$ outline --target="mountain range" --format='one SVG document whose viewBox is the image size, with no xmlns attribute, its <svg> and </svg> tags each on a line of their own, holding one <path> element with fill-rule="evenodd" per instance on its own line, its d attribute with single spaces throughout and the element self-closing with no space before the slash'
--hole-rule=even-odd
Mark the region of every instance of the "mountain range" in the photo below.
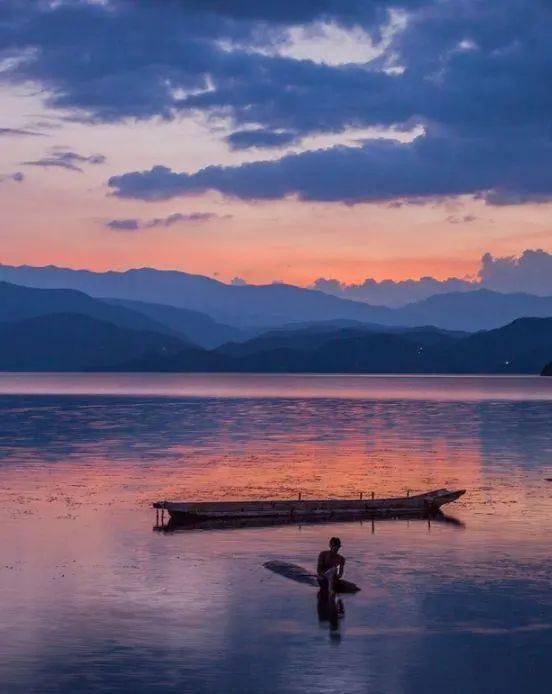
<svg viewBox="0 0 552 694">
<path fill-rule="evenodd" d="M 149 331 L 124 328 L 107 321 L 79 314 L 58 313 L 50 315 L 39 316 L 11 323 L 0 323 L 0 371 L 75 371 L 102 370 L 107 366 L 145 357 L 162 359 L 179 352 L 187 346 L 180 339 Z"/>
<path fill-rule="evenodd" d="M 175 271 L 164 271 L 147 268 L 105 273 L 60 268 L 0 265 L 0 280 L 24 286 L 46 289 L 74 289 L 118 307 L 137 312 L 163 325 L 165 330 L 184 336 L 205 347 L 214 347 L 230 340 L 244 339 L 274 327 L 295 323 L 346 320 L 389 326 L 406 326 L 433 325 L 443 329 L 468 331 L 485 330 L 499 327 L 520 317 L 552 317 L 552 298 L 520 293 L 503 294 L 484 289 L 435 295 L 399 308 L 376 306 L 340 298 L 314 290 L 282 284 L 237 286 L 225 284 L 212 278 Z"/>
<path fill-rule="evenodd" d="M 552 358 L 552 318 L 519 318 L 500 328 L 472 333 L 430 326 L 388 326 L 343 318 L 323 321 L 285 324 L 277 329 L 245 329 L 218 323 L 208 316 L 186 309 L 143 302 L 114 299 L 101 300 L 72 289 L 37 289 L 0 282 L 0 370 L 29 371 L 78 371 L 82 370 L 247 372 L 401 373 L 539 373 Z M 429 314 L 420 309 L 422 320 Z"/>
<path fill-rule="evenodd" d="M 552 318 L 527 318 L 517 320 L 501 328 L 465 336 L 460 336 L 431 328 L 407 329 L 400 331 L 380 332 L 358 329 L 343 329 L 335 331 L 309 329 L 305 330 L 268 333 L 245 343 L 224 345 L 205 354 L 185 347 L 181 352 L 160 357 L 156 355 L 145 355 L 115 366 L 115 370 L 184 372 L 195 371 L 301 373 L 489 373 L 500 374 L 539 373 L 552 354 Z"/>
<path fill-rule="evenodd" d="M 25 266 L 17 267 L 0 265 L 0 280 L 37 288 L 67 288 L 76 289 L 98 298 L 111 298 L 162 304 L 206 313 L 216 321 L 240 327 L 263 326 L 274 326 L 293 321 L 312 321 L 339 318 L 345 318 L 368 321 L 374 320 L 372 307 L 361 303 L 337 298 L 321 292 L 283 284 L 234 286 L 207 277 L 175 271 L 163 271 L 147 268 L 135 269 L 124 272 L 97 273 L 86 270 L 74 270 L 52 267 L 36 268 Z M 386 317 L 390 310 L 384 307 L 376 313 Z"/>
<path fill-rule="evenodd" d="M 257 332 L 240 329 L 218 323 L 204 313 L 168 306 L 115 299 L 100 300 L 73 289 L 40 289 L 16 285 L 0 281 L 0 322 L 10 322 L 54 314 L 78 314 L 109 322 L 121 327 L 136 330 L 145 330 L 178 337 L 182 340 L 208 348 L 217 346 L 229 340 L 247 339 Z"/>
</svg>

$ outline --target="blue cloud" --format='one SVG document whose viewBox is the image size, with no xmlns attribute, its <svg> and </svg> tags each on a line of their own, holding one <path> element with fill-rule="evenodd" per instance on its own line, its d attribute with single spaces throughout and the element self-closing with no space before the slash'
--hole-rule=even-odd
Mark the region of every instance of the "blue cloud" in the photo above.
<svg viewBox="0 0 552 694">
<path fill-rule="evenodd" d="M 315 289 L 342 298 L 364 302 L 374 305 L 383 305 L 396 307 L 427 298 L 436 294 L 470 291 L 480 288 L 481 284 L 457 278 L 449 278 L 441 281 L 431 277 L 423 277 L 418 280 L 409 279 L 400 281 L 388 280 L 379 281 L 369 278 L 360 283 L 348 284 L 335 279 L 318 278 L 311 286 Z"/>
<path fill-rule="evenodd" d="M 144 223 L 144 226 L 150 228 L 162 226 L 167 227 L 179 223 L 201 223 L 210 221 L 220 219 L 219 215 L 213 213 L 199 212 L 185 214 L 179 213 L 174 213 L 162 218 L 155 218 Z M 230 217 L 227 214 L 225 218 Z"/>
<path fill-rule="evenodd" d="M 430 277 L 423 277 L 418 280 L 409 279 L 400 281 L 386 280 L 379 281 L 369 278 L 358 284 L 347 284 L 335 279 L 318 278 L 311 287 L 342 298 L 362 301 L 377 305 L 400 306 L 441 293 L 469 291 L 484 288 L 506 293 L 513 292 L 523 292 L 544 296 L 552 296 L 552 255 L 541 249 L 533 250 L 527 249 L 518 257 L 494 257 L 488 252 L 482 258 L 478 278 L 473 280 L 454 278 L 440 280 Z"/>
<path fill-rule="evenodd" d="M 137 218 L 119 219 L 110 220 L 104 225 L 108 228 L 117 231 L 136 231 L 140 229 L 146 229 L 160 227 L 169 227 L 178 224 L 199 224 L 215 220 L 228 219 L 231 215 L 220 216 L 214 213 L 202 212 L 187 213 L 189 214 L 174 213 L 162 218 L 155 218 L 148 220 L 142 220 Z"/>
<path fill-rule="evenodd" d="M 531 250 L 527 249 L 518 257 L 502 257 L 496 258 L 487 252 L 483 257 L 479 276 L 483 286 L 501 292 L 507 292 L 518 291 L 547 296 L 552 296 L 552 255 L 541 249 Z"/>
<path fill-rule="evenodd" d="M 87 156 L 81 155 L 75 152 L 62 149 L 54 148 L 50 154 L 36 160 L 25 161 L 21 164 L 28 166 L 34 166 L 46 168 L 54 167 L 82 173 L 82 168 L 77 165 L 83 163 L 96 164 L 104 164 L 107 158 L 101 154 L 95 154 Z"/>
<path fill-rule="evenodd" d="M 257 20 L 288 24 L 304 23 L 322 19 L 338 19 L 342 21 L 367 21 L 374 18 L 381 9 L 395 3 L 373 0 L 369 4 L 363 0 L 297 0 L 293 1 L 277 0 L 234 0 L 230 3 L 226 0 L 192 0 L 186 5 L 202 12 L 208 12 L 235 19 L 244 20 Z M 412 1 L 412 5 L 418 4 Z"/>
<path fill-rule="evenodd" d="M 26 55 L 2 73 L 4 80 L 15 82 L 36 81 L 44 85 L 52 106 L 72 109 L 85 118 L 108 121 L 128 118 L 173 117 L 177 112 L 222 111 L 239 124 L 259 125 L 267 131 L 328 132 L 352 126 L 403 124 L 430 121 L 455 129 L 548 128 L 552 96 L 546 86 L 551 68 L 548 58 L 549 31 L 545 8 L 518 0 L 491 0 L 484 5 L 476 0 L 451 1 L 337 2 L 226 3 L 218 2 L 166 3 L 162 12 L 156 3 L 106 2 L 25 3 L 7 0 L 0 35 L 5 55 Z M 331 66 L 256 53 L 256 46 L 276 45 L 282 40 L 280 23 L 308 22 L 323 18 L 343 23 L 353 21 L 376 35 L 388 20 L 387 8 L 401 8 L 411 14 L 405 30 L 397 32 L 384 57 L 368 66 Z M 384 61 L 391 58 L 405 68 L 403 74 L 387 74 Z M 226 39 L 242 48 L 227 52 L 220 45 Z M 75 26 L 86 27 L 86 32 L 75 32 Z"/>
<path fill-rule="evenodd" d="M 138 219 L 132 218 L 127 219 L 117 219 L 111 220 L 106 223 L 106 227 L 113 230 L 118 231 L 134 231 L 140 229 L 140 224 Z"/>
<path fill-rule="evenodd" d="M 406 195 L 432 196 L 462 192 L 480 194 L 495 205 L 550 199 L 549 169 L 552 65 L 550 60 L 551 24 L 548 3 L 528 3 L 524 0 L 375 0 L 304 0 L 273 2 L 202 0 L 162 3 L 112 0 L 102 3 L 69 0 L 53 3 L 5 0 L 0 7 L 0 58 L 10 58 L 0 79 L 10 84 L 37 83 L 44 89 L 49 106 L 71 112 L 73 117 L 105 122 L 200 113 L 225 116 L 235 129 L 227 138 L 231 148 L 282 146 L 310 134 L 340 132 L 352 127 L 424 125 L 427 135 L 410 146 L 369 141 L 359 148 L 328 150 L 232 168 L 210 167 L 195 173 L 174 173 L 159 165 L 148 172 L 113 179 L 117 195 L 156 199 L 209 188 L 250 199 L 275 199 L 293 193 L 303 199 L 355 201 Z M 329 65 L 277 55 L 291 25 L 312 28 L 315 21 L 329 21 L 344 26 L 359 26 L 377 41 L 389 19 L 390 8 L 407 13 L 405 25 L 393 34 L 380 57 L 364 65 Z M 80 168 L 74 161 L 47 165 Z M 504 158 L 502 143 L 512 159 Z"/>
<path fill-rule="evenodd" d="M 514 190 L 519 196 L 539 194 L 552 197 L 552 172 L 548 166 L 552 151 L 552 141 L 542 140 L 526 143 L 509 142 L 425 135 L 405 145 L 393 140 L 369 140 L 361 147 L 338 147 L 289 155 L 277 160 L 253 162 L 231 167 L 210 166 L 193 173 L 175 172 L 165 166 L 155 166 L 150 171 L 134 172 L 110 178 L 108 183 L 117 197 L 150 200 L 161 200 L 213 190 L 228 196 L 244 199 L 268 200 L 296 196 L 302 200 L 354 203 L 389 200 L 402 197 L 413 198 L 475 194 L 484 197 L 502 195 Z"/>
<path fill-rule="evenodd" d="M 257 129 L 253 130 L 244 130 L 236 131 L 226 138 L 232 149 L 237 150 L 247 149 L 252 147 L 271 148 L 281 147 L 292 143 L 297 140 L 297 134 L 289 131 L 276 131 L 265 129 Z"/>
</svg>

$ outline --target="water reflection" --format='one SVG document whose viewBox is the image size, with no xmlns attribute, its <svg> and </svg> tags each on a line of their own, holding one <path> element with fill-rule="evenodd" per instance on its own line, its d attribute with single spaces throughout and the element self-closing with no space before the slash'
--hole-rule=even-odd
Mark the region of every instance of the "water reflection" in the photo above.
<svg viewBox="0 0 552 694">
<path fill-rule="evenodd" d="M 0 569 L 1 688 L 10 692 L 169 691 L 228 692 L 393 692 L 474 691 L 547 692 L 552 641 L 551 484 L 550 402 L 543 399 L 478 400 L 398 398 L 332 398 L 170 397 L 0 396 L 0 519 L 3 539 Z M 151 501 L 160 498 L 218 498 L 327 495 L 356 496 L 360 491 L 384 494 L 446 486 L 468 487 L 469 492 L 438 522 L 397 520 L 356 523 L 288 525 L 153 533 Z M 267 571 L 262 564 L 279 560 L 312 569 L 330 533 L 340 535 L 347 547 L 347 576 L 363 590 L 327 608 L 319 603 L 316 588 Z"/>
<path fill-rule="evenodd" d="M 293 525 L 299 528 L 310 525 L 322 525 L 331 528 L 338 519 L 311 519 L 299 521 L 287 518 L 283 519 L 249 518 L 225 520 L 209 520 L 193 522 L 182 524 L 165 515 L 163 510 L 155 509 L 155 523 L 152 528 L 154 532 L 172 533 L 177 532 L 186 533 L 195 531 L 214 530 L 233 530 L 245 528 L 267 528 L 288 525 Z M 422 517 L 415 512 L 411 517 L 405 514 L 401 514 L 400 519 L 390 516 L 379 519 L 372 518 L 358 520 L 359 527 L 369 527 L 371 534 L 375 534 L 377 524 L 402 520 L 408 522 L 418 522 L 424 524 L 430 533 L 432 524 L 439 523 L 447 524 L 458 529 L 465 529 L 467 523 L 451 515 L 439 511 L 433 513 L 428 517 Z"/>
<path fill-rule="evenodd" d="M 345 610 L 343 600 L 333 595 L 329 596 L 326 592 L 320 590 L 317 594 L 317 598 L 316 602 L 318 619 L 321 624 L 328 623 L 330 634 L 333 639 L 340 640 L 340 635 L 339 631 L 340 621 L 345 615 Z"/>
<path fill-rule="evenodd" d="M 361 374 L 338 375 L 296 374 L 221 374 L 93 373 L 18 373 L 0 372 L 0 394 L 87 395 L 147 397 L 252 398 L 298 398 L 302 399 L 331 398 L 388 400 L 393 399 L 407 400 L 468 401 L 501 400 L 516 401 L 552 401 L 552 385 L 549 380 L 536 376 L 367 375 Z"/>
<path fill-rule="evenodd" d="M 550 468 L 552 441 L 547 431 L 551 408 L 549 402 L 434 402 L 412 401 L 196 399 L 192 400 L 14 396 L 0 398 L 2 476 L 15 469 L 10 482 L 14 494 L 29 496 L 28 475 L 48 481 L 49 497 L 71 498 L 71 508 L 94 499 L 98 504 L 149 505 L 154 499 L 186 499 L 295 497 L 301 491 L 304 498 L 332 496 L 351 497 L 373 491 L 379 496 L 403 494 L 408 490 L 422 491 L 443 486 L 470 489 L 462 503 L 481 512 L 491 506 L 509 513 L 513 504 L 519 512 L 531 513 L 550 500 L 542 481 Z"/>
</svg>

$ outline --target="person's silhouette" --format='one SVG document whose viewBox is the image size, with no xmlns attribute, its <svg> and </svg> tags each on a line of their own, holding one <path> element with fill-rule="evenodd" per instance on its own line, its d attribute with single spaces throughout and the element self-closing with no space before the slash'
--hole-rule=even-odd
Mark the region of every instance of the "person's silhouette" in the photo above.
<svg viewBox="0 0 552 694">
<path fill-rule="evenodd" d="M 322 592 L 327 594 L 330 599 L 335 596 L 337 585 L 343 574 L 345 562 L 345 558 L 338 553 L 341 546 L 341 540 L 337 537 L 332 537 L 329 542 L 329 550 L 322 551 L 319 555 L 317 565 L 317 576 L 320 586 Z"/>
</svg>

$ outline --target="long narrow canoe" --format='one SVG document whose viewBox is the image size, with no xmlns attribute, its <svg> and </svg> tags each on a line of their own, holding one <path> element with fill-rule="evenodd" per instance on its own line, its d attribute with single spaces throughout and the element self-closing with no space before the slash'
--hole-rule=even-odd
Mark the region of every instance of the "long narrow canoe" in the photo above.
<svg viewBox="0 0 552 694">
<path fill-rule="evenodd" d="M 338 520 L 350 518 L 369 518 L 402 516 L 417 517 L 430 516 L 438 512 L 443 505 L 455 501 L 464 494 L 465 490 L 450 491 L 446 489 L 440 489 L 421 494 L 410 496 L 386 498 L 309 500 L 261 500 L 257 501 L 183 502 L 160 501 L 153 504 L 154 508 L 168 511 L 172 521 L 181 524 L 209 521 L 259 519 L 288 521 L 315 520 Z"/>
</svg>

